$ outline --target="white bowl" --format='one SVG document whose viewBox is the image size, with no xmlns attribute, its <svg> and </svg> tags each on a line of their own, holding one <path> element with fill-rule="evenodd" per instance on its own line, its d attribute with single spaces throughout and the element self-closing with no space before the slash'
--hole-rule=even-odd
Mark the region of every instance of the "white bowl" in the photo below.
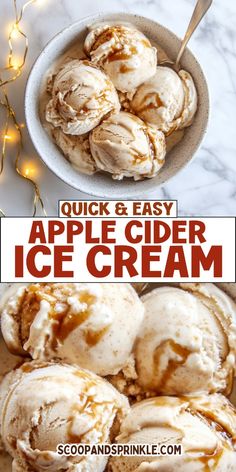
<svg viewBox="0 0 236 472">
<path fill-rule="evenodd" d="M 191 127 L 186 129 L 183 139 L 168 153 L 165 164 L 159 173 L 155 178 L 137 182 L 130 179 L 119 181 L 112 180 L 111 176 L 101 173 L 89 176 L 76 172 L 47 134 L 41 123 L 39 115 L 39 94 L 42 82 L 52 64 L 76 41 L 83 41 L 87 33 L 87 26 L 98 21 L 127 21 L 134 24 L 155 43 L 165 50 L 169 57 L 176 58 L 180 45 L 180 40 L 169 30 L 150 19 L 130 14 L 121 13 L 117 14 L 96 15 L 85 18 L 65 29 L 52 39 L 42 52 L 36 61 L 31 71 L 26 88 L 25 99 L 25 112 L 28 129 L 36 150 L 46 164 L 58 177 L 71 186 L 88 194 L 106 198 L 131 198 L 154 189 L 176 175 L 192 159 L 202 140 L 207 127 L 209 111 L 209 97 L 207 84 L 201 68 L 193 54 L 187 49 L 184 54 L 181 65 L 192 75 L 197 88 L 199 100 L 198 111 Z"/>
</svg>

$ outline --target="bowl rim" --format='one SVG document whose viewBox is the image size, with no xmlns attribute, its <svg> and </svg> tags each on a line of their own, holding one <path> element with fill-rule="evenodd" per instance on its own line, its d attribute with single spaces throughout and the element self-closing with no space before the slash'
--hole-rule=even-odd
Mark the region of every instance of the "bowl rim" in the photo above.
<svg viewBox="0 0 236 472">
<path fill-rule="evenodd" d="M 57 41 L 59 37 L 63 36 L 69 31 L 74 29 L 76 30 L 81 23 L 87 22 L 92 24 L 99 21 L 99 19 L 106 21 L 112 21 L 109 16 L 123 17 L 125 21 L 134 18 L 149 22 L 160 27 L 170 35 L 174 40 L 181 41 L 183 40 L 171 30 L 165 26 L 151 18 L 141 15 L 133 13 L 121 11 L 117 12 L 105 11 L 83 17 L 67 26 L 54 35 L 46 44 L 33 62 L 29 72 L 25 87 L 24 100 L 24 111 L 27 128 L 30 138 L 39 157 L 52 173 L 67 185 L 76 190 L 95 197 L 102 198 L 111 198 L 109 199 L 123 198 L 120 192 L 115 190 L 115 184 L 112 190 L 112 197 L 107 192 L 103 193 L 95 190 L 96 186 L 85 189 L 82 184 L 82 189 L 79 183 L 68 181 L 60 169 L 56 169 L 50 161 L 42 155 L 40 148 L 40 143 L 35 136 L 32 130 L 28 102 L 30 98 L 31 86 L 34 76 L 35 69 L 42 58 L 46 55 L 49 48 Z M 157 184 L 153 179 L 147 179 L 136 182 L 137 190 L 133 187 L 128 189 L 128 195 L 126 197 L 128 200 L 134 197 L 142 196 L 144 193 L 151 192 L 156 188 L 161 189 L 162 186 L 168 183 L 189 165 L 195 158 L 198 150 L 202 144 L 208 129 L 210 112 L 210 94 L 207 80 L 199 61 L 189 47 L 186 47 L 186 52 L 191 55 L 197 66 L 204 84 L 206 96 L 205 115 L 205 125 L 199 134 L 198 141 L 194 146 L 190 158 L 183 163 L 170 177 L 166 178 L 161 182 Z M 154 181 L 152 188 L 139 188 L 138 184 L 145 181 L 150 182 Z M 43 125 L 39 119 L 41 128 Z M 124 185 L 124 193 L 127 189 Z M 61 154 L 64 158 L 62 151 Z"/>
</svg>

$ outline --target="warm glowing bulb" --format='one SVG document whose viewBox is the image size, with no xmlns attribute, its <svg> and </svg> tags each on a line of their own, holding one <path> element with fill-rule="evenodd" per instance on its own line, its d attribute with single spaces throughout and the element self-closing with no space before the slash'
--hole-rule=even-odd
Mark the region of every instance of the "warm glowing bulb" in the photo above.
<svg viewBox="0 0 236 472">
<path fill-rule="evenodd" d="M 25 176 L 26 177 L 30 177 L 34 175 L 36 170 L 36 168 L 30 163 L 28 164 L 26 164 L 24 168 L 23 172 Z"/>
<path fill-rule="evenodd" d="M 17 38 L 19 34 L 19 30 L 17 25 L 15 24 L 14 24 L 11 30 L 11 33 L 10 34 L 12 39 L 16 39 Z"/>
<path fill-rule="evenodd" d="M 5 140 L 12 140 L 12 136 L 8 134 L 5 134 L 4 137 Z"/>
<path fill-rule="evenodd" d="M 12 57 L 11 60 L 11 67 L 16 71 L 20 70 L 22 63 L 21 64 L 21 59 L 16 57 Z"/>
</svg>

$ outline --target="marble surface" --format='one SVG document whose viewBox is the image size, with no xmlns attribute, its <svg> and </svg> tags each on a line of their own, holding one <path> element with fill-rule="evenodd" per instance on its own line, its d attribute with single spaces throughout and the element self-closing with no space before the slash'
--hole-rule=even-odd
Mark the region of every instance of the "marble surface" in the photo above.
<svg viewBox="0 0 236 472">
<path fill-rule="evenodd" d="M 190 47 L 200 62 L 208 80 L 211 99 L 211 114 L 208 132 L 201 147 L 192 163 L 172 180 L 154 192 L 142 195 L 145 199 L 152 198 L 177 199 L 179 203 L 179 214 L 187 216 L 223 216 L 236 214 L 236 151 L 235 128 L 236 92 L 235 78 L 236 72 L 236 34 L 234 26 L 236 19 L 236 3 L 231 0 L 214 0 L 212 8 L 191 41 Z M 25 84 L 31 66 L 46 43 L 59 31 L 73 22 L 85 16 L 98 12 L 124 11 L 144 15 L 153 19 L 171 29 L 179 36 L 183 35 L 195 4 L 194 0 L 115 0 L 80 0 L 37 0 L 25 13 L 24 28 L 29 37 L 29 51 L 25 71 L 17 85 L 13 85 L 10 92 L 12 103 L 16 109 L 19 121 L 24 122 L 24 113 L 23 109 Z M 89 198 L 88 196 L 72 189 L 63 183 L 44 166 L 33 147 L 26 129 L 24 129 L 25 149 L 23 158 L 24 166 L 30 164 L 34 167 L 32 175 L 39 184 L 48 214 L 57 215 L 57 199 L 72 199 Z M 32 188 L 14 174 L 14 151 L 10 148 L 4 173 L 0 178 L 0 206 L 8 216 L 19 215 L 31 216 L 32 206 Z M 7 49 L 7 30 L 13 18 L 13 1 L 1 0 L 1 9 L 4 13 L 4 20 L 1 16 L 0 41 L 1 61 L 5 60 L 4 53 Z"/>
</svg>

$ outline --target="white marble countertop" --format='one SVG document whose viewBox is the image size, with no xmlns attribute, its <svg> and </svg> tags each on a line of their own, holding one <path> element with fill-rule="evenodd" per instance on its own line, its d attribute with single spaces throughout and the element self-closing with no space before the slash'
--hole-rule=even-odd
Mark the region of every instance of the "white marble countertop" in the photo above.
<svg viewBox="0 0 236 472">
<path fill-rule="evenodd" d="M 152 198 L 179 199 L 179 215 L 192 216 L 223 216 L 236 214 L 236 151 L 235 128 L 236 90 L 235 80 L 236 72 L 236 34 L 234 26 L 236 22 L 236 3 L 231 0 L 214 0 L 212 8 L 191 41 L 190 47 L 200 62 L 207 77 L 211 98 L 211 116 L 207 135 L 193 162 L 173 179 L 155 192 L 143 195 L 144 198 Z M 144 15 L 153 19 L 173 30 L 179 36 L 183 36 L 196 0 L 193 0 L 102 0 L 38 0 L 38 2 L 30 6 L 26 13 L 23 27 L 29 37 L 29 52 L 25 71 L 18 83 L 12 86 L 10 95 L 19 120 L 24 121 L 23 101 L 25 84 L 31 65 L 46 43 L 59 31 L 73 22 L 85 16 L 98 12 L 124 11 Z M 25 128 L 24 132 L 25 148 L 23 159 L 26 163 L 32 163 L 35 168 L 34 178 L 38 181 L 47 210 L 49 215 L 57 215 L 57 199 L 72 199 L 89 198 L 88 196 L 72 189 L 63 183 L 44 166 L 33 147 Z M 14 173 L 14 153 L 10 151 L 4 172 L 0 179 L 0 206 L 8 216 L 19 215 L 30 216 L 32 209 L 31 188 Z M 9 0 L 1 0 L 1 11 L 5 13 L 1 17 L 0 39 L 1 61 L 5 61 L 4 50 L 7 55 L 7 28 L 13 19 L 13 3 Z"/>
</svg>

